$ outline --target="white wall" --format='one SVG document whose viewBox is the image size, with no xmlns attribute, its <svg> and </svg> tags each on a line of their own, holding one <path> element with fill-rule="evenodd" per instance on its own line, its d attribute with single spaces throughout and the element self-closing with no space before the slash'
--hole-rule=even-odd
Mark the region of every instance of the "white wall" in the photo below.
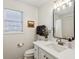
<svg viewBox="0 0 79 59">
<path fill-rule="evenodd" d="M 40 7 L 39 7 L 38 11 L 39 19 L 39 24 L 42 25 L 46 25 L 50 30 L 52 28 L 53 24 L 53 5 L 54 7 L 53 3 L 48 2 L 48 3 Z"/>
<path fill-rule="evenodd" d="M 51 32 L 52 33 L 49 33 L 48 39 L 51 40 L 55 41 L 53 39 L 53 29 L 52 29 L 53 27 L 53 9 L 54 5 L 52 1 L 49 1 L 49 2 L 39 7 L 38 12 L 38 24 L 41 25 L 46 25 L 48 28 L 48 30 L 52 30 Z"/>
<path fill-rule="evenodd" d="M 3 47 L 4 49 L 4 59 L 18 59 L 23 57 L 24 51 L 30 48 L 32 48 L 33 44 L 32 43 L 35 39 L 35 28 L 28 28 L 27 25 L 26 20 L 35 20 L 36 21 L 36 25 L 37 25 L 38 17 L 38 9 L 35 7 L 28 5 L 25 4 L 17 1 L 18 0 L 14 1 L 16 0 L 4 0 L 4 8 L 7 8 L 17 10 L 23 11 L 23 24 L 24 22 L 23 28 L 24 32 L 22 33 L 17 33 L 11 34 L 13 33 L 7 34 L 4 33 L 4 43 L 3 41 L 4 45 Z M 24 46 L 20 48 L 17 47 L 17 44 L 21 42 L 24 43 Z"/>
</svg>

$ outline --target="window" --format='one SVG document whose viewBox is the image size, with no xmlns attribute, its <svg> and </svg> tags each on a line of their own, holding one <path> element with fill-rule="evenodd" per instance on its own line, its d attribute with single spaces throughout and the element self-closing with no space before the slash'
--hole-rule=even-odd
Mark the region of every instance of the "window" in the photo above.
<svg viewBox="0 0 79 59">
<path fill-rule="evenodd" d="M 23 32 L 23 12 L 19 11 L 17 11 L 10 9 L 4 9 L 4 32 Z"/>
</svg>

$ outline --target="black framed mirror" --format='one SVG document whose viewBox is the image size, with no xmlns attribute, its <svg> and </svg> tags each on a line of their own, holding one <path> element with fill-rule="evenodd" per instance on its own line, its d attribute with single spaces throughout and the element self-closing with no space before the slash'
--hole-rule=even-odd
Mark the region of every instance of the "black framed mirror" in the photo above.
<svg viewBox="0 0 79 59">
<path fill-rule="evenodd" d="M 75 40 L 75 1 L 71 0 L 69 2 L 65 3 L 53 10 L 53 37 L 56 38 L 65 39 L 70 38 L 74 38 Z M 71 3 L 71 4 L 70 5 L 70 3 Z"/>
</svg>

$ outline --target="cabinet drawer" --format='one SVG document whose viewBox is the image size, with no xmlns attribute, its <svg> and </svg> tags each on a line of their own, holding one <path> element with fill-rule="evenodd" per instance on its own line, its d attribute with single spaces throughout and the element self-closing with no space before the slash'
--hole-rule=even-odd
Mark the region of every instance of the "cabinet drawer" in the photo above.
<svg viewBox="0 0 79 59">
<path fill-rule="evenodd" d="M 57 59 L 57 58 L 47 53 L 46 54 L 46 59 Z"/>
<path fill-rule="evenodd" d="M 45 51 L 40 48 L 39 51 L 39 59 L 58 59 L 56 58 Z"/>
</svg>

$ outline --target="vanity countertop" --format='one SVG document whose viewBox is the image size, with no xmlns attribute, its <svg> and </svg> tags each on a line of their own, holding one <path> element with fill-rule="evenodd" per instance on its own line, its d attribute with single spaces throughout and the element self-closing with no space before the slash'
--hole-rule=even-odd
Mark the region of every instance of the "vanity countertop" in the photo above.
<svg viewBox="0 0 79 59">
<path fill-rule="evenodd" d="M 74 48 L 72 49 L 66 47 L 67 49 L 61 52 L 57 52 L 54 50 L 47 47 L 46 45 L 52 43 L 57 44 L 57 42 L 49 41 L 37 41 L 32 43 L 34 43 L 34 45 L 38 45 L 37 46 L 45 51 L 51 55 L 52 55 L 59 59 L 61 58 L 62 59 L 74 59 L 74 56 L 75 52 Z M 65 47 L 64 45 L 63 47 Z"/>
</svg>

